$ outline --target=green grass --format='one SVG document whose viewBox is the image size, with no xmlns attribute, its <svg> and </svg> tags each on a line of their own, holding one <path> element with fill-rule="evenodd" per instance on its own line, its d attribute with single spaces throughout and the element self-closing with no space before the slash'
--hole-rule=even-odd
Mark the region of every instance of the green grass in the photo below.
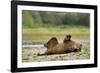
<svg viewBox="0 0 100 73">
<path fill-rule="evenodd" d="M 50 27 L 46 28 L 45 27 L 31 28 L 24 28 L 23 30 L 23 34 L 57 34 L 61 35 L 65 34 L 78 35 L 89 35 L 90 31 L 89 32 L 89 28 L 82 26 L 73 26 L 61 27 L 57 26 L 59 27 L 52 27 L 54 28 Z"/>
<path fill-rule="evenodd" d="M 64 26 L 66 27 L 62 26 L 56 26 L 54 27 L 50 27 L 46 28 L 48 27 L 44 27 L 30 28 L 23 28 L 23 41 L 33 41 L 33 40 L 37 42 L 37 41 L 40 42 L 44 42 L 51 38 L 52 37 L 57 37 L 59 39 L 63 39 L 65 35 L 70 34 L 73 36 L 89 36 L 90 31 L 88 30 L 91 30 L 87 27 L 81 26 Z"/>
</svg>

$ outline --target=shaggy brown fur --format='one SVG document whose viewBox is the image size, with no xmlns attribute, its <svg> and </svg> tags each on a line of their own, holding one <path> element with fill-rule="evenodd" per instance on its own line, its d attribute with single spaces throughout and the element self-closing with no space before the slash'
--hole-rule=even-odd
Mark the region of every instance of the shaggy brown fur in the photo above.
<svg viewBox="0 0 100 73">
<path fill-rule="evenodd" d="M 51 49 L 52 48 L 58 44 L 58 41 L 56 37 L 52 37 L 46 44 L 43 45 L 48 49 Z"/>
<path fill-rule="evenodd" d="M 78 43 L 74 42 L 76 41 L 71 40 L 71 35 L 66 35 L 66 36 L 63 41 L 63 43 L 58 43 L 57 38 L 54 37 L 52 38 L 45 44 L 44 45 L 47 49 L 46 54 L 45 52 L 46 55 L 51 54 L 62 54 L 72 52 L 76 52 L 81 51 L 81 49 L 82 45 Z"/>
</svg>

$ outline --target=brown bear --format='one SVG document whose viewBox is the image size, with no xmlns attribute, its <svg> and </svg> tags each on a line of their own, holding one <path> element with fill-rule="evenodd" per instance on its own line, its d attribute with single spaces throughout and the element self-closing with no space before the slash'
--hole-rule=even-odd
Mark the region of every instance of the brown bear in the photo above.
<svg viewBox="0 0 100 73">
<path fill-rule="evenodd" d="M 62 54 L 72 52 L 76 52 L 81 51 L 81 49 L 82 45 L 78 43 L 74 42 L 76 41 L 71 40 L 71 35 L 66 35 L 65 39 L 64 37 L 63 43 L 58 43 L 58 41 L 56 37 L 52 37 L 46 44 L 43 45 L 47 48 L 47 50 L 43 55 L 57 54 Z"/>
</svg>

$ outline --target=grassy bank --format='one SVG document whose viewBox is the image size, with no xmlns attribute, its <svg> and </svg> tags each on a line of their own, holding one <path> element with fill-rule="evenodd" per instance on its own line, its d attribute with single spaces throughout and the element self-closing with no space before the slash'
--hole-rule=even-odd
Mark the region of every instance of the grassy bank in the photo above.
<svg viewBox="0 0 100 73">
<path fill-rule="evenodd" d="M 30 40 L 39 41 L 41 42 L 42 40 L 42 42 L 52 37 L 57 37 L 58 39 L 65 38 L 63 37 L 67 34 L 71 34 L 73 36 L 89 36 L 90 31 L 88 30 L 91 30 L 87 27 L 81 26 L 58 26 L 54 27 L 47 27 L 49 28 L 45 27 L 31 28 L 24 28 L 23 31 L 23 41 L 32 41 Z"/>
<path fill-rule="evenodd" d="M 61 27 L 57 26 L 59 27 L 55 26 L 57 27 L 54 26 L 52 27 L 50 27 L 46 28 L 48 27 L 44 27 L 30 28 L 24 28 L 23 30 L 23 34 L 35 34 L 33 33 L 37 34 L 35 33 L 40 34 L 42 33 L 43 34 L 66 34 L 79 35 L 88 35 L 89 33 L 89 28 L 84 26 L 59 26 Z"/>
</svg>

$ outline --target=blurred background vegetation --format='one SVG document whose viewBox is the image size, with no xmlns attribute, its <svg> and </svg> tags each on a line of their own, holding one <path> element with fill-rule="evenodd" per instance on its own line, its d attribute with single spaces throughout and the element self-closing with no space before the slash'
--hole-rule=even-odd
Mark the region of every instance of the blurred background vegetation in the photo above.
<svg viewBox="0 0 100 73">
<path fill-rule="evenodd" d="M 50 27 L 55 26 L 62 26 L 63 27 L 64 26 L 65 28 L 65 25 L 69 25 L 80 26 L 78 25 L 83 26 L 87 26 L 88 27 L 90 23 L 90 15 L 87 13 L 81 13 L 67 12 L 57 12 L 43 11 L 29 11 L 23 10 L 22 14 L 23 20 L 22 20 L 24 28 L 25 27 L 32 28 L 36 27 L 34 28 L 39 27 L 48 27 L 52 26 Z"/>
<path fill-rule="evenodd" d="M 23 33 L 23 39 L 24 41 L 31 40 L 39 41 L 48 40 L 50 38 L 56 36 L 54 37 L 61 38 L 65 38 L 63 37 L 67 34 L 70 34 L 75 36 L 79 36 L 88 35 L 89 38 L 90 30 L 90 14 L 88 13 L 83 13 L 67 12 L 62 12 L 46 11 L 37 11 L 27 10 L 23 10 L 22 13 L 22 17 Z M 40 37 L 41 35 L 41 39 Z"/>
</svg>

